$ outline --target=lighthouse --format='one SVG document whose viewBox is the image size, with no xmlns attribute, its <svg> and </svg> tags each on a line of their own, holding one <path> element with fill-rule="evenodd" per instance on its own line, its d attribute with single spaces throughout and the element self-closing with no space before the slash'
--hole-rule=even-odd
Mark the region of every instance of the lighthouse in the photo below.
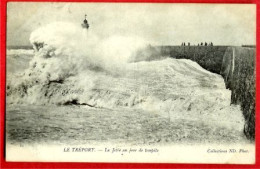
<svg viewBox="0 0 260 169">
<path fill-rule="evenodd" d="M 81 23 L 82 28 L 87 29 L 89 28 L 89 25 L 87 19 L 87 15 L 85 13 L 85 20 L 84 18 L 82 25 Z"/>
</svg>

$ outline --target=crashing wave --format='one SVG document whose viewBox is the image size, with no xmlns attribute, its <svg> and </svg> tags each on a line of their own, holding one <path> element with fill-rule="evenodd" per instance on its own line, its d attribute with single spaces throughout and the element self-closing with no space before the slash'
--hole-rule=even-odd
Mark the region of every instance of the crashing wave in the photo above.
<svg viewBox="0 0 260 169">
<path fill-rule="evenodd" d="M 229 105 L 230 101 L 230 91 L 225 89 L 224 81 L 220 76 L 209 72 L 200 67 L 197 63 L 188 60 L 166 59 L 149 62 L 143 61 L 152 54 L 143 52 L 141 61 L 138 54 L 142 48 L 146 47 L 145 41 L 134 37 L 123 37 L 115 36 L 104 39 L 99 39 L 94 34 L 87 33 L 78 26 L 68 23 L 57 22 L 35 30 L 31 35 L 30 40 L 35 49 L 35 53 L 28 69 L 23 73 L 19 75 L 8 76 L 7 91 L 7 104 L 17 103 L 38 104 L 42 105 L 51 104 L 61 104 L 65 105 L 70 104 L 86 105 L 91 107 L 102 108 L 133 107 L 147 110 L 153 112 L 161 112 L 166 115 L 170 113 L 174 114 L 187 112 L 202 113 L 217 112 L 223 109 L 223 111 L 230 111 Z M 140 62 L 132 62 L 137 59 Z"/>
</svg>

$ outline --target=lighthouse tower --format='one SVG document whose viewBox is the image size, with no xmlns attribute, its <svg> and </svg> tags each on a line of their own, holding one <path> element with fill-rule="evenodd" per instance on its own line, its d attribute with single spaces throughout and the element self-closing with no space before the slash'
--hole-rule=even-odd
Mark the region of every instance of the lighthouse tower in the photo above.
<svg viewBox="0 0 260 169">
<path fill-rule="evenodd" d="M 87 19 L 87 15 L 85 13 L 85 20 L 84 18 L 82 25 L 81 23 L 82 28 L 87 29 L 89 28 L 89 25 Z"/>
</svg>

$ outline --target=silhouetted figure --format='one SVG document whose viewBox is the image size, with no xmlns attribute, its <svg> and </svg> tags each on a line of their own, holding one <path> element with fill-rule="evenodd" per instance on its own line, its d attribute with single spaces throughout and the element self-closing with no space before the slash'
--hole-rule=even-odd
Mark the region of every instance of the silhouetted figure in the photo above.
<svg viewBox="0 0 260 169">
<path fill-rule="evenodd" d="M 205 46 L 207 46 L 207 42 L 205 42 Z"/>
<path fill-rule="evenodd" d="M 201 46 L 203 46 L 203 42 L 201 42 Z"/>
<path fill-rule="evenodd" d="M 211 41 L 211 46 L 213 46 L 213 43 Z"/>
<path fill-rule="evenodd" d="M 184 41 L 184 45 L 185 47 L 185 43 Z"/>
</svg>

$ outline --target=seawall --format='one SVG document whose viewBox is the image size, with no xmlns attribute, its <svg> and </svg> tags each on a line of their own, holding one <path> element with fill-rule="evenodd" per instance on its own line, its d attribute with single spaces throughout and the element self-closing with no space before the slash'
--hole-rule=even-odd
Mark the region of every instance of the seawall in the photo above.
<svg viewBox="0 0 260 169">
<path fill-rule="evenodd" d="M 228 47 L 224 55 L 220 74 L 222 75 L 225 81 L 226 87 L 232 91 L 231 98 L 231 104 L 236 104 L 240 105 L 246 122 L 245 125 L 244 132 L 249 139 L 254 139 L 255 135 L 255 78 L 256 74 L 255 69 L 255 48 L 233 47 Z"/>
<path fill-rule="evenodd" d="M 241 109 L 243 113 L 245 119 L 245 123 L 244 132 L 247 138 L 253 140 L 255 137 L 255 58 L 256 54 L 255 52 L 255 48 L 243 47 L 216 46 L 158 46 L 152 49 L 158 53 L 153 55 L 159 54 L 163 56 L 169 56 L 173 58 L 182 59 L 184 58 L 192 60 L 196 62 L 204 68 L 212 72 L 222 75 L 224 79 L 227 88 L 231 90 L 231 104 L 241 105 Z"/>
</svg>

